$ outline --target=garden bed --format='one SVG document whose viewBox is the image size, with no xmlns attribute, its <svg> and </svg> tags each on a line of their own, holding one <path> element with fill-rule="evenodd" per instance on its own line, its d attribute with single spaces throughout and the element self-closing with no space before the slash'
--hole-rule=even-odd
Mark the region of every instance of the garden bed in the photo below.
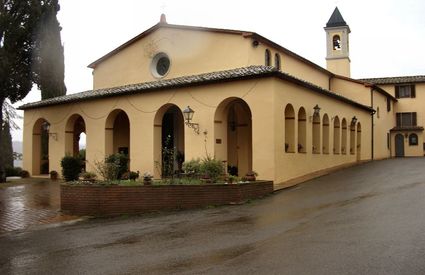
<svg viewBox="0 0 425 275">
<path fill-rule="evenodd" d="M 268 194 L 273 192 L 273 181 L 257 181 L 248 183 L 228 184 L 177 185 L 149 185 L 133 186 L 111 185 L 88 185 L 62 184 L 60 193 L 61 201 L 61 208 L 64 212 L 75 215 L 98 216 L 109 216 L 125 214 L 135 214 L 156 211 L 200 208 L 215 205 L 240 204 L 252 199 L 260 198 Z"/>
</svg>

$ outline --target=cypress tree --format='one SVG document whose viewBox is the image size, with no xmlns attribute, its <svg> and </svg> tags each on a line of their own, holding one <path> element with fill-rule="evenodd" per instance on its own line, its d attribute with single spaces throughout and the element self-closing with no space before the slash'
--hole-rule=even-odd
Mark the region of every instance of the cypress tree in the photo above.
<svg viewBox="0 0 425 275">
<path fill-rule="evenodd" d="M 3 163 L 4 167 L 13 167 L 13 151 L 11 131 L 10 122 L 6 120 L 3 124 L 2 135 L 3 135 L 2 142 L 1 151 L 3 155 Z"/>
<path fill-rule="evenodd" d="M 7 98 L 13 103 L 24 98 L 32 88 L 33 80 L 33 72 L 32 68 L 33 60 L 33 53 L 35 46 L 34 33 L 35 27 L 38 21 L 38 13 L 36 8 L 39 3 L 37 0 L 0 0 L 0 105 L 2 109 Z M 0 183 L 5 181 L 3 154 L 0 154 Z M 0 144 L 3 144 L 3 128 L 4 127 L 0 127 Z M 0 113 L 0 126 L 4 125 L 3 110 Z"/>
<path fill-rule="evenodd" d="M 40 18 L 37 29 L 36 56 L 36 62 L 35 71 L 36 79 L 35 81 L 41 91 L 41 98 L 46 99 L 54 97 L 61 96 L 66 94 L 66 87 L 64 83 L 64 50 L 61 42 L 61 38 L 60 34 L 61 28 L 56 16 L 60 8 L 57 0 L 46 0 L 40 2 Z"/>
</svg>

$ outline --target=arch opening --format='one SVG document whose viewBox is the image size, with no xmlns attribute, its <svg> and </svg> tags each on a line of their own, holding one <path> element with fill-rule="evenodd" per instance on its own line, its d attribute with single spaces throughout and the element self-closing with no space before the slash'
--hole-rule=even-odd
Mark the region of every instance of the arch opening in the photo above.
<svg viewBox="0 0 425 275">
<path fill-rule="evenodd" d="M 318 114 L 314 114 L 313 116 L 312 129 L 312 150 L 313 154 L 320 154 L 321 150 L 320 152 L 320 126 L 321 122 L 320 121 L 320 117 Z"/>
<path fill-rule="evenodd" d="M 79 157 L 82 161 L 82 165 L 81 170 L 85 172 L 86 166 L 86 158 L 85 160 L 86 152 L 86 127 L 85 122 L 81 115 L 75 114 L 68 119 L 66 124 L 65 131 L 65 155 L 70 155 L 75 157 Z"/>
<path fill-rule="evenodd" d="M 182 165 L 185 159 L 184 155 L 185 151 L 184 146 L 184 120 L 183 115 L 179 107 L 173 104 L 166 104 L 157 111 L 154 121 L 154 159 L 156 168 L 154 173 L 157 178 L 161 177 L 166 178 L 171 177 L 175 174 L 182 172 Z"/>
<path fill-rule="evenodd" d="M 118 153 L 126 155 L 128 158 L 130 155 L 130 123 L 128 115 L 122 109 L 118 109 L 111 112 L 108 117 L 106 121 L 105 130 L 105 152 L 106 156 Z"/>
<path fill-rule="evenodd" d="M 39 118 L 35 123 L 33 127 L 32 144 L 32 175 L 40 175 L 49 174 L 50 170 L 49 165 L 50 167 L 49 160 L 49 135 L 50 123 L 43 118 Z"/>
<path fill-rule="evenodd" d="M 334 123 L 333 128 L 334 126 L 333 135 L 333 153 L 336 154 L 340 154 L 340 122 L 338 117 L 337 115 L 334 119 Z"/>
<path fill-rule="evenodd" d="M 323 142 L 322 143 L 322 150 L 323 154 L 329 154 L 329 118 L 327 114 L 324 114 L 323 119 L 323 123 L 322 128 L 323 126 L 322 138 Z"/>
<path fill-rule="evenodd" d="M 246 102 L 239 98 L 228 98 L 220 103 L 215 113 L 214 125 L 215 153 L 216 158 L 226 163 L 228 172 L 231 175 L 242 176 L 248 172 L 252 171 L 252 125 L 251 110 Z"/>
<path fill-rule="evenodd" d="M 306 113 L 304 108 L 302 107 L 301 107 L 298 112 L 298 143 L 297 148 L 299 153 L 305 153 L 306 151 Z"/>
<path fill-rule="evenodd" d="M 291 104 L 287 104 L 286 106 L 284 116 L 285 114 L 285 152 L 290 153 L 294 153 L 295 151 L 295 114 L 294 109 Z"/>
<path fill-rule="evenodd" d="M 357 161 L 360 161 L 361 159 L 361 125 L 359 121 L 357 124 L 357 132 L 356 143 L 356 147 Z"/>
<path fill-rule="evenodd" d="M 347 123 L 345 118 L 343 118 L 342 121 L 342 129 L 341 127 L 342 132 L 342 136 L 341 153 L 344 155 L 348 154 L 347 153 L 347 131 L 348 131 L 347 127 Z"/>
</svg>

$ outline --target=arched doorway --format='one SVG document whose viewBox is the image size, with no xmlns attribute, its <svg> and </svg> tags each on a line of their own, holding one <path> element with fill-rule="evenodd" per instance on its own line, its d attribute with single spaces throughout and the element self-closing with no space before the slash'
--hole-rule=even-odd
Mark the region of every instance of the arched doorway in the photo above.
<svg viewBox="0 0 425 275">
<path fill-rule="evenodd" d="M 86 127 L 84 119 L 79 114 L 74 114 L 68 119 L 65 130 L 65 154 L 80 158 L 82 161 L 82 171 L 85 171 L 85 153 L 86 145 L 85 147 L 86 135 Z"/>
<path fill-rule="evenodd" d="M 32 144 L 32 175 L 49 174 L 49 135 L 50 123 L 43 118 L 39 118 L 35 123 L 33 127 Z"/>
<path fill-rule="evenodd" d="M 129 119 L 127 115 L 123 110 L 118 109 L 111 112 L 108 117 L 106 121 L 105 128 L 105 155 L 108 156 L 117 153 L 121 153 L 129 157 L 130 151 L 130 124 Z"/>
<path fill-rule="evenodd" d="M 154 159 L 156 168 L 155 177 L 170 177 L 182 170 L 182 164 L 184 161 L 184 120 L 183 115 L 179 107 L 173 104 L 166 104 L 157 111 L 154 121 Z"/>
<path fill-rule="evenodd" d="M 214 122 L 215 124 L 214 130 L 215 146 L 215 157 L 218 159 L 226 162 L 228 167 L 228 174 L 242 176 L 252 170 L 252 121 L 251 110 L 246 102 L 239 98 L 228 98 L 219 104 L 216 110 Z"/>
<path fill-rule="evenodd" d="M 404 157 L 404 136 L 401 134 L 396 134 L 395 139 L 395 156 L 398 157 Z"/>
</svg>

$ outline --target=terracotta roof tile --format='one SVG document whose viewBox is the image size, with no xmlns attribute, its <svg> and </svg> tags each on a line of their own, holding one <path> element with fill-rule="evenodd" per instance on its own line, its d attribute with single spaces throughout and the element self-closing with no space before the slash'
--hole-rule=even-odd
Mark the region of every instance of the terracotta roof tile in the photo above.
<svg viewBox="0 0 425 275">
<path fill-rule="evenodd" d="M 238 68 L 234 69 L 181 77 L 171 79 L 167 79 L 128 85 L 117 87 L 86 91 L 48 99 L 36 102 L 25 104 L 18 108 L 22 110 L 42 107 L 83 101 L 101 98 L 117 96 L 143 93 L 156 90 L 185 87 L 199 85 L 203 85 L 211 83 L 220 83 L 228 81 L 257 78 L 270 76 L 274 76 L 279 78 L 307 88 L 312 91 L 328 96 L 355 106 L 370 112 L 374 111 L 369 107 L 354 101 L 336 93 L 329 91 L 309 82 L 299 79 L 288 74 L 279 71 L 275 68 L 270 66 L 250 66 L 248 67 Z"/>
<path fill-rule="evenodd" d="M 414 83 L 425 82 L 425 75 L 419 75 L 415 76 L 409 76 L 391 77 L 375 78 L 371 78 L 359 79 L 359 80 L 374 84 L 382 85 L 385 84 L 403 84 Z"/>
</svg>

